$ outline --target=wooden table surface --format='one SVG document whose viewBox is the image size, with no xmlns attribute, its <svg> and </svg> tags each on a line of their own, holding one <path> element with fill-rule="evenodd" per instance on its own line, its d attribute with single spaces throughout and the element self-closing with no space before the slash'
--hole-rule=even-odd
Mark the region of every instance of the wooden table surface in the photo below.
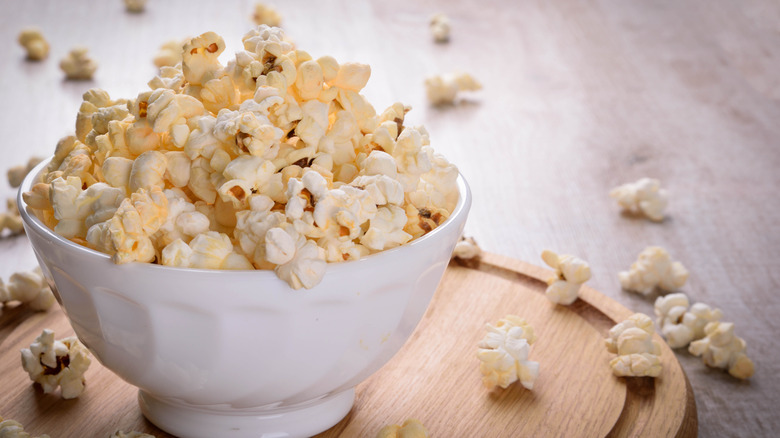
<svg viewBox="0 0 780 438">
<path fill-rule="evenodd" d="M 316 56 L 331 54 L 338 60 L 370 63 L 374 72 L 364 93 L 379 111 L 397 100 L 413 106 L 407 122 L 426 125 L 435 148 L 457 164 L 471 185 L 474 202 L 466 231 L 489 251 L 541 265 L 540 252 L 547 248 L 588 259 L 594 275 L 589 285 L 634 310 L 651 314 L 653 299 L 621 291 L 616 273 L 627 268 L 646 245 L 662 245 L 688 268 L 691 277 L 683 289 L 693 300 L 721 308 L 743 338 L 756 365 L 756 375 L 745 383 L 708 367 L 682 350 L 677 355 L 691 381 L 697 401 L 701 436 L 767 436 L 780 429 L 776 406 L 780 403 L 780 356 L 772 339 L 780 333 L 780 204 L 776 195 L 780 180 L 780 3 L 771 0 L 605 1 L 515 1 L 441 2 L 278 1 L 284 28 L 299 47 Z M 163 42 L 212 30 L 226 38 L 228 55 L 239 49 L 241 36 L 250 26 L 251 1 L 199 2 L 182 0 L 150 1 L 144 14 L 126 14 L 121 1 L 80 2 L 1 0 L 0 5 L 0 97 L 0 173 L 31 155 L 51 155 L 58 138 L 72 132 L 82 93 L 92 87 L 103 87 L 114 97 L 135 97 L 155 72 L 151 58 Z M 658 178 L 671 194 L 667 219 L 661 224 L 622 215 L 608 193 L 613 186 L 647 176 Z M 468 71 L 485 86 L 454 107 L 436 108 L 427 105 L 422 82 L 427 74 Z M 65 82 L 57 62 L 76 44 L 86 45 L 100 66 L 92 82 Z M 34 267 L 35 259 L 25 236 L 0 239 L 0 277 Z M 52 46 L 50 57 L 42 63 L 28 62 L 15 40 L 21 27 L 40 26 Z M 450 44 L 433 44 L 426 22 L 434 12 L 445 12 L 453 22 Z M 0 181 L 0 199 L 16 194 L 6 183 Z"/>
</svg>

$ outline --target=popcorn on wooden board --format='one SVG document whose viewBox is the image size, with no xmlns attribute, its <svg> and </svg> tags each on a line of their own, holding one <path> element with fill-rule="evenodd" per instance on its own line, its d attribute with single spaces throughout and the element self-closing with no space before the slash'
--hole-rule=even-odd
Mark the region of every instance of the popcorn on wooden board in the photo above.
<svg viewBox="0 0 780 438">
<path fill-rule="evenodd" d="M 25 50 L 27 55 L 27 59 L 35 61 L 39 61 L 44 59 L 48 56 L 50 48 L 49 44 L 44 37 L 40 29 L 36 28 L 25 28 L 20 33 L 18 37 L 18 42 Z"/>
<path fill-rule="evenodd" d="M 641 178 L 640 180 L 622 185 L 615 188 L 610 191 L 610 197 L 615 198 L 620 206 L 625 210 L 634 214 L 642 214 L 654 221 L 661 222 L 664 218 L 664 211 L 668 203 L 668 198 L 666 190 L 662 189 L 658 180 L 649 178 Z"/>
<path fill-rule="evenodd" d="M 66 79 L 73 80 L 91 80 L 97 68 L 97 63 L 87 55 L 88 49 L 85 47 L 74 47 L 60 62 L 60 67 L 66 75 Z"/>
<path fill-rule="evenodd" d="M 424 82 L 428 99 L 431 104 L 438 106 L 450 105 L 454 104 L 459 92 L 472 91 L 476 91 L 482 89 L 482 85 L 468 73 L 457 73 L 455 74 L 435 75 L 427 77 Z"/>
<path fill-rule="evenodd" d="M 577 257 L 570 255 L 559 255 L 552 251 L 548 250 L 544 250 L 542 254 L 542 258 L 547 265 L 555 269 L 555 275 L 547 279 L 548 287 L 546 290 L 546 295 L 549 300 L 555 303 L 566 305 L 570 305 L 577 299 L 579 290 L 582 285 L 591 278 L 590 268 L 587 262 Z"/>
<path fill-rule="evenodd" d="M 705 336 L 704 328 L 708 323 L 720 320 L 722 316 L 721 309 L 713 309 L 702 303 L 696 303 L 690 306 L 688 297 L 683 293 L 675 293 L 657 298 L 654 306 L 659 328 L 671 348 L 677 348 L 686 347 L 692 341 L 700 339 Z"/>
<path fill-rule="evenodd" d="M 401 425 L 388 425 L 382 428 L 377 434 L 377 438 L 428 438 L 429 434 L 427 430 L 421 422 L 415 419 L 408 419 Z"/>
<path fill-rule="evenodd" d="M 528 359 L 530 346 L 536 339 L 533 329 L 524 318 L 513 315 L 509 315 L 498 321 L 497 325 L 486 324 L 487 335 L 479 343 L 477 357 L 481 361 L 480 370 L 483 376 L 483 383 L 486 388 L 492 389 L 497 386 L 504 388 L 519 380 L 525 388 L 532 389 L 539 372 L 539 363 Z"/>
<path fill-rule="evenodd" d="M 410 108 L 396 102 L 379 115 L 360 92 L 370 78 L 370 66 L 358 63 L 339 63 L 329 55 L 315 59 L 285 40 L 281 29 L 261 25 L 243 36 L 243 49 L 225 66 L 217 59 L 226 46 L 224 40 L 212 31 L 191 39 L 183 47 L 181 64 L 163 67 L 146 90 L 132 99 L 112 99 L 105 91 L 94 89 L 86 92 L 76 122 L 76 135 L 60 140 L 51 163 L 30 191 L 22 195 L 43 222 L 71 239 L 112 256 L 116 263 L 136 261 L 218 269 L 272 269 L 293 287 L 314 287 L 321 279 L 327 262 L 351 260 L 408 242 L 433 230 L 447 219 L 458 201 L 457 168 L 433 151 L 425 128 L 404 126 L 404 116 Z"/>
<path fill-rule="evenodd" d="M 610 330 L 605 342 L 608 351 L 618 355 L 609 362 L 615 376 L 641 376 L 658 377 L 663 369 L 659 356 L 661 351 L 658 343 L 652 340 L 654 329 L 653 320 L 648 316 L 640 313 L 636 313 L 623 322 L 617 324 Z"/>
<path fill-rule="evenodd" d="M 14 420 L 8 419 L 4 419 L 0 415 L 0 438 L 35 438 L 27 432 L 24 431 L 22 424 Z M 46 434 L 36 437 L 39 438 L 51 438 Z"/>
<path fill-rule="evenodd" d="M 682 287 L 688 279 L 688 271 L 679 261 L 673 261 L 667 251 L 660 247 L 654 246 L 645 248 L 639 255 L 637 261 L 633 263 L 628 271 L 622 271 L 618 275 L 621 286 L 625 290 L 637 292 L 643 295 L 647 295 L 654 291 L 656 287 L 665 291 L 673 291 Z"/>
<path fill-rule="evenodd" d="M 481 256 L 482 250 L 479 246 L 474 238 L 463 235 L 459 239 L 453 251 L 452 257 L 464 260 L 476 259 Z"/>
<path fill-rule="evenodd" d="M 78 397 L 83 393 L 85 386 L 84 374 L 91 363 L 88 350 L 82 345 L 76 337 L 71 337 L 60 340 L 55 340 L 53 331 L 45 328 L 40 336 L 31 344 L 29 349 L 21 349 L 22 366 L 28 373 L 31 380 L 40 384 L 46 394 L 53 392 L 59 386 L 61 390 L 61 398 L 70 399 Z"/>
<path fill-rule="evenodd" d="M 152 435 L 136 431 L 125 432 L 120 430 L 116 430 L 109 438 L 157 438 L 153 435 Z"/>
<path fill-rule="evenodd" d="M 450 37 L 450 22 L 449 17 L 441 13 L 437 13 L 432 16 L 430 20 L 429 26 L 435 42 L 440 43 L 445 43 L 449 41 Z"/>
<path fill-rule="evenodd" d="M 746 344 L 744 340 L 734 334 L 734 323 L 714 321 L 707 324 L 704 329 L 705 337 L 690 343 L 688 351 L 695 356 L 701 356 L 704 363 L 709 367 L 725 369 L 734 377 L 741 379 L 751 378 L 754 373 L 754 364 L 746 353 Z"/>
</svg>

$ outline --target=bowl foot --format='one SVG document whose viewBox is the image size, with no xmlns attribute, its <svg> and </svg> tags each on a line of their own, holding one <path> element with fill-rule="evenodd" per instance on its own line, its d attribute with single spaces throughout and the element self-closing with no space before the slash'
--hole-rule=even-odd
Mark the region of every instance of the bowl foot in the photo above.
<svg viewBox="0 0 780 438">
<path fill-rule="evenodd" d="M 326 430 L 340 421 L 350 410 L 354 402 L 355 392 L 353 388 L 336 394 L 332 394 L 315 401 L 287 407 L 252 410 L 237 410 L 232 412 L 224 410 L 212 410 L 199 406 L 186 405 L 158 398 L 139 389 L 139 405 L 144 416 L 151 422 L 165 431 L 182 438 L 207 438 L 222 437 L 239 438 L 246 437 L 279 438 L 309 437 Z"/>
</svg>

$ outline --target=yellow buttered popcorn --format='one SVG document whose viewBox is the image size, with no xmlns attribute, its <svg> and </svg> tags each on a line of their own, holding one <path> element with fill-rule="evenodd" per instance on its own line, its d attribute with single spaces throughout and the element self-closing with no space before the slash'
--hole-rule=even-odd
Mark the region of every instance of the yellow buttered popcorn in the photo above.
<svg viewBox="0 0 780 438">
<path fill-rule="evenodd" d="M 76 121 L 76 135 L 61 139 L 51 163 L 23 198 L 45 224 L 74 241 L 111 255 L 116 263 L 148 262 L 181 267 L 216 269 L 269 269 L 295 288 L 316 286 L 324 275 L 326 263 L 353 260 L 406 243 L 429 232 L 447 220 L 458 201 L 457 168 L 432 149 L 426 128 L 403 125 L 409 107 L 396 102 L 379 114 L 361 93 L 372 73 L 367 64 L 338 61 L 329 55 L 314 57 L 285 40 L 282 30 L 263 25 L 249 31 L 242 39 L 243 47 L 225 66 L 218 60 L 226 45 L 221 36 L 209 31 L 181 45 L 181 64 L 163 66 L 146 90 L 129 99 L 115 99 L 101 89 L 86 92 Z"/>
</svg>

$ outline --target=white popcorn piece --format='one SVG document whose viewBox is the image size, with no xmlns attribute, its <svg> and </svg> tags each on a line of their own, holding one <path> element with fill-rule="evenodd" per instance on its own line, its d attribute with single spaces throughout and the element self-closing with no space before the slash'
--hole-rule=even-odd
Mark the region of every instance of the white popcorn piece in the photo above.
<svg viewBox="0 0 780 438">
<path fill-rule="evenodd" d="M 470 91 L 476 91 L 482 89 L 482 85 L 478 82 L 470 75 L 466 73 L 456 73 L 458 74 L 438 75 L 434 75 L 425 79 L 426 94 L 430 103 L 437 106 L 450 105 L 454 104 L 457 96 L 459 92 Z"/>
<path fill-rule="evenodd" d="M 650 219 L 659 222 L 664 220 L 664 211 L 668 203 L 668 198 L 666 190 L 662 189 L 658 180 L 649 178 L 642 178 L 635 182 L 622 185 L 615 188 L 610 191 L 609 196 L 616 199 L 619 205 L 625 210 L 634 214 L 643 214 Z"/>
<path fill-rule="evenodd" d="M 0 415 L 0 438 L 34 438 L 29 433 L 24 431 L 22 424 L 14 420 L 9 419 L 5 420 Z M 51 438 L 46 434 L 36 437 L 39 438 Z"/>
<path fill-rule="evenodd" d="M 26 51 L 27 59 L 35 61 L 39 61 L 44 59 L 48 56 L 50 48 L 48 43 L 41 32 L 39 28 L 25 28 L 20 33 L 18 37 L 18 42 Z"/>
<path fill-rule="evenodd" d="M 163 265 L 200 269 L 250 270 L 254 268 L 246 257 L 235 251 L 229 237 L 225 234 L 212 231 L 207 231 L 196 236 L 188 245 L 179 239 L 166 246 L 162 253 Z"/>
<path fill-rule="evenodd" d="M 255 4 L 252 20 L 258 25 L 267 25 L 273 27 L 279 27 L 282 21 L 282 17 L 275 8 L 264 3 L 259 2 Z"/>
<path fill-rule="evenodd" d="M 610 366 L 616 376 L 644 376 L 655 377 L 659 376 L 662 370 L 662 365 L 660 361 L 660 345 L 651 339 L 655 329 L 652 320 L 649 316 L 640 313 L 636 313 L 623 322 L 617 324 L 610 330 L 605 342 L 608 351 L 618 356 L 610 361 Z"/>
<path fill-rule="evenodd" d="M 303 245 L 296 248 L 295 254 L 289 262 L 278 266 L 274 269 L 279 278 L 287 282 L 293 289 L 300 289 L 301 287 L 312 288 L 320 282 L 324 274 L 326 266 L 325 255 L 325 250 L 317 245 L 312 241 L 303 239 L 298 241 L 298 243 L 304 242 Z"/>
<path fill-rule="evenodd" d="M 50 199 L 55 218 L 59 221 L 55 227 L 56 232 L 67 238 L 85 238 L 89 227 L 95 224 L 110 219 L 125 197 L 125 191 L 108 185 L 104 183 L 96 183 L 83 190 L 81 178 L 70 176 L 66 179 L 58 178 L 52 182 Z"/>
<path fill-rule="evenodd" d="M 467 237 L 463 234 L 459 239 L 455 246 L 452 256 L 454 258 L 465 260 L 479 259 L 482 253 L 482 250 L 473 237 Z"/>
<path fill-rule="evenodd" d="M 375 438 L 429 438 L 429 433 L 422 423 L 415 419 L 408 419 L 401 425 L 389 425 L 382 427 Z"/>
<path fill-rule="evenodd" d="M 746 342 L 734 334 L 734 323 L 715 321 L 707 324 L 704 329 L 706 337 L 690 343 L 688 351 L 695 356 L 701 356 L 704 363 L 709 367 L 725 369 L 734 377 L 741 379 L 750 378 L 754 373 L 754 364 L 746 354 Z"/>
<path fill-rule="evenodd" d="M 167 67 L 173 67 L 182 62 L 183 56 L 184 46 L 191 38 L 187 38 L 183 40 L 175 39 L 167 41 L 160 46 L 157 54 L 153 57 L 153 62 L 158 68 Z M 168 70 L 172 72 L 177 70 Z M 168 89 L 172 87 L 164 87 Z"/>
<path fill-rule="evenodd" d="M 224 39 L 220 36 L 213 32 L 207 32 L 197 37 L 193 38 L 185 44 L 183 48 L 182 69 L 186 81 L 193 85 L 202 85 L 212 79 L 217 78 L 223 69 L 223 67 L 218 60 L 218 56 L 224 51 L 225 47 Z"/>
<path fill-rule="evenodd" d="M 8 198 L 6 203 L 7 205 L 7 211 L 0 213 L 0 236 L 6 229 L 9 230 L 9 235 L 13 236 L 24 232 L 24 227 L 18 207 L 14 198 Z"/>
<path fill-rule="evenodd" d="M 546 295 L 549 300 L 555 303 L 566 305 L 570 305 L 577 299 L 579 290 L 582 285 L 591 278 L 590 268 L 587 262 L 577 257 L 570 255 L 559 255 L 549 250 L 544 250 L 542 254 L 542 258 L 547 265 L 555 269 L 555 275 L 547 279 L 548 287 L 546 290 Z"/>
<path fill-rule="evenodd" d="M 23 367 L 33 381 L 40 384 L 46 394 L 53 392 L 59 386 L 61 390 L 61 398 L 70 399 L 80 396 L 84 390 L 84 374 L 91 363 L 88 351 L 75 336 L 55 341 L 54 332 L 48 329 L 44 329 L 40 336 L 31 344 L 29 349 L 22 349 L 21 354 Z"/>
<path fill-rule="evenodd" d="M 449 41 L 450 35 L 450 21 L 448 17 L 444 14 L 438 13 L 431 17 L 429 26 L 435 42 L 440 43 L 445 43 Z"/>
<path fill-rule="evenodd" d="M 26 176 L 33 168 L 44 159 L 40 157 L 34 156 L 28 160 L 27 164 L 14 166 L 7 170 L 7 177 L 9 185 L 13 188 L 19 187 Z"/>
<path fill-rule="evenodd" d="M 667 251 L 660 247 L 646 247 L 639 255 L 637 261 L 633 263 L 628 271 L 623 271 L 618 274 L 619 280 L 622 288 L 629 291 L 634 291 L 643 295 L 647 295 L 654 291 L 656 287 L 666 291 L 673 291 L 679 289 L 687 282 L 688 272 L 684 266 L 678 261 L 673 262 Z"/>
<path fill-rule="evenodd" d="M 360 243 L 372 250 L 379 251 L 403 245 L 412 239 L 411 235 L 403 230 L 406 224 L 406 217 L 405 210 L 396 205 L 389 205 L 378 208 L 376 215 L 370 219 L 370 224 L 364 235 L 360 239 Z"/>
<path fill-rule="evenodd" d="M 143 12 L 145 8 L 147 0 L 124 0 L 125 7 L 128 12 L 137 13 Z"/>
<path fill-rule="evenodd" d="M 61 60 L 60 67 L 66 75 L 66 79 L 73 80 L 91 80 L 97 68 L 97 64 L 94 60 L 87 56 L 88 49 L 84 47 L 75 47 L 70 51 L 66 57 Z"/>
<path fill-rule="evenodd" d="M 40 268 L 36 268 L 34 271 L 26 272 L 18 272 L 11 275 L 7 286 L 0 278 L 0 303 L 5 303 L 11 301 L 18 301 L 29 306 L 32 309 L 38 311 L 45 311 L 52 307 L 56 301 L 52 291 L 42 274 Z"/>
<path fill-rule="evenodd" d="M 480 341 L 477 356 L 481 362 L 480 370 L 483 375 L 483 383 L 487 389 L 492 389 L 497 386 L 504 388 L 519 380 L 524 387 L 531 390 L 539 372 L 539 363 L 528 360 L 530 344 L 534 342 L 536 338 L 533 330 L 524 319 L 514 315 L 509 315 L 498 321 L 497 325 L 486 324 L 487 335 Z"/>
<path fill-rule="evenodd" d="M 654 306 L 658 325 L 670 348 L 677 348 L 686 347 L 692 341 L 705 337 L 704 327 L 709 323 L 722 319 L 722 313 L 720 309 L 713 309 L 702 303 L 697 303 L 690 307 L 688 297 L 683 293 L 676 293 L 657 298 Z"/>
<path fill-rule="evenodd" d="M 125 432 L 120 430 L 116 430 L 113 434 L 108 437 L 111 438 L 157 438 L 153 435 L 152 435 L 136 431 Z"/>
</svg>

